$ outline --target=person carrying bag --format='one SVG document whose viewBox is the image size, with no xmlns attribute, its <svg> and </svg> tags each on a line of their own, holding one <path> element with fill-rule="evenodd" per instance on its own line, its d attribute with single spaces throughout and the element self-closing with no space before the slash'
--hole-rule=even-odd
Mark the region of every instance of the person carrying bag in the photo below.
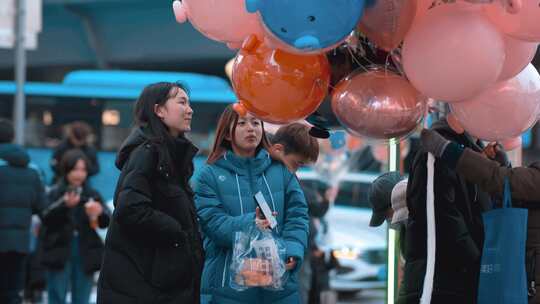
<svg viewBox="0 0 540 304">
<path fill-rule="evenodd" d="M 478 304 L 494 304 L 498 303 L 505 304 L 523 304 L 528 302 L 527 287 L 527 279 L 525 265 L 525 249 L 527 234 L 527 228 L 528 210 L 521 208 L 513 208 L 509 181 L 506 177 L 504 185 L 504 195 L 502 208 L 496 208 L 483 214 L 485 237 L 481 263 L 478 294 Z"/>
</svg>

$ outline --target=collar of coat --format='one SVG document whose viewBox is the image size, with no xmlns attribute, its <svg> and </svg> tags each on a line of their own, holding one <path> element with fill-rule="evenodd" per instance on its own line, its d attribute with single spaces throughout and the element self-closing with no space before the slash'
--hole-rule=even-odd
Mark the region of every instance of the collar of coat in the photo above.
<svg viewBox="0 0 540 304">
<path fill-rule="evenodd" d="M 218 166 L 233 172 L 234 173 L 240 175 L 260 175 L 272 164 L 272 160 L 268 152 L 264 149 L 260 149 L 257 154 L 253 157 L 241 157 L 237 155 L 233 152 L 229 150 L 225 153 L 223 157 L 218 160 L 215 164 Z"/>
</svg>

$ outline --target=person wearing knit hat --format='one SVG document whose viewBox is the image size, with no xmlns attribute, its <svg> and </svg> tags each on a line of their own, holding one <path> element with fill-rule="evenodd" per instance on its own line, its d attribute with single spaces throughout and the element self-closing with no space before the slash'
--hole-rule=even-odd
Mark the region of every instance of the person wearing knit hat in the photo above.
<svg viewBox="0 0 540 304">
<path fill-rule="evenodd" d="M 409 212 L 407 207 L 406 196 L 408 180 L 404 179 L 397 183 L 392 190 L 391 195 L 391 205 L 393 212 L 391 223 L 392 226 L 403 224 L 407 222 Z"/>
<path fill-rule="evenodd" d="M 399 172 L 388 172 L 381 175 L 373 181 L 368 192 L 368 200 L 372 207 L 373 214 L 370 221 L 369 226 L 374 227 L 382 225 L 386 219 L 389 223 L 392 219 L 393 214 L 391 198 L 393 189 L 403 178 Z"/>
</svg>

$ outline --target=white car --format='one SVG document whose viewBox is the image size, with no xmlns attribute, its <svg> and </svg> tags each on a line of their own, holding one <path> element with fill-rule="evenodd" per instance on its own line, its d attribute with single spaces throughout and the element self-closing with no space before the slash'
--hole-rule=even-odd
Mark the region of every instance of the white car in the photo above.
<svg viewBox="0 0 540 304">
<path fill-rule="evenodd" d="M 330 274 L 330 287 L 337 292 L 352 293 L 368 289 L 381 289 L 386 287 L 387 244 L 386 225 L 374 228 L 369 226 L 371 214 L 371 209 L 367 199 L 367 192 L 373 180 L 377 178 L 379 174 L 349 173 L 340 178 L 339 192 L 334 204 L 325 215 L 326 229 L 323 244 L 324 249 L 331 250 L 341 265 Z M 328 186 L 315 171 L 299 171 L 298 176 L 302 183 L 316 183 L 315 186 L 324 191 Z"/>
</svg>

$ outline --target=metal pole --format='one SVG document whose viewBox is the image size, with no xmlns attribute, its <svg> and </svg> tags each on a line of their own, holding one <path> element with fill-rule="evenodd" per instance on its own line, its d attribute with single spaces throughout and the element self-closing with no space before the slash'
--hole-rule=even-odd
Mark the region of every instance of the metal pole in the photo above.
<svg viewBox="0 0 540 304">
<path fill-rule="evenodd" d="M 400 247 L 399 249 L 398 235 L 394 229 L 388 229 L 387 233 L 388 255 L 387 295 L 387 304 L 394 304 L 397 297 L 398 289 L 399 257 Z M 388 171 L 396 171 L 400 172 L 401 165 L 400 148 L 400 143 L 399 139 L 391 139 L 389 143 L 388 152 Z"/>
<path fill-rule="evenodd" d="M 26 0 L 16 0 L 16 23 L 15 30 L 16 28 L 15 43 L 15 67 L 16 91 L 13 117 L 15 130 L 15 141 L 17 144 L 24 145 L 25 114 L 26 110 L 24 88 L 24 84 L 26 80 L 26 64 L 25 41 L 25 26 L 26 4 Z"/>
</svg>

